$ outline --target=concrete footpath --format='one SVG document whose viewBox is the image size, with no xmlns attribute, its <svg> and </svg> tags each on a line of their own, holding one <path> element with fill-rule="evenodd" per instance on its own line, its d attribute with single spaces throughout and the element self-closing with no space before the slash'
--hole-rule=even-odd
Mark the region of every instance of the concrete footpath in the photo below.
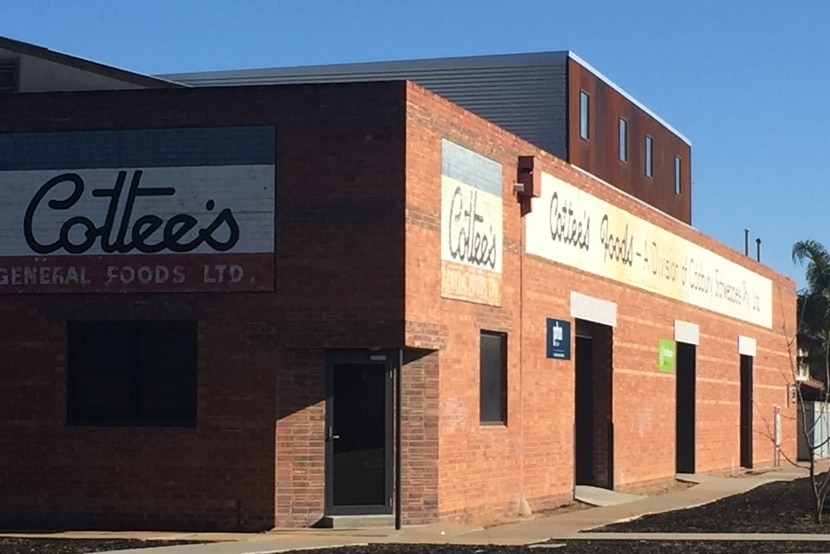
<svg viewBox="0 0 830 554">
<path fill-rule="evenodd" d="M 649 539 L 666 540 L 830 540 L 830 535 L 683 534 L 598 533 L 580 532 L 647 514 L 693 507 L 747 491 L 757 486 L 774 481 L 796 479 L 807 475 L 807 469 L 789 466 L 763 473 L 729 477 L 717 477 L 698 474 L 678 477 L 697 483 L 691 487 L 652 496 L 620 495 L 620 503 L 591 508 L 567 510 L 525 518 L 519 521 L 487 527 L 444 523 L 407 527 L 401 530 L 388 528 L 366 529 L 279 529 L 257 534 L 153 532 L 116 533 L 82 532 L 31 535 L 41 538 L 121 538 L 198 540 L 217 541 L 201 544 L 117 551 L 124 554 L 260 554 L 349 545 L 403 543 L 528 545 L 554 539 L 584 539 L 601 540 L 620 539 L 645 540 Z M 607 491 L 602 491 L 602 504 L 609 504 Z M 829 464 L 825 462 L 820 469 L 825 470 Z"/>
</svg>

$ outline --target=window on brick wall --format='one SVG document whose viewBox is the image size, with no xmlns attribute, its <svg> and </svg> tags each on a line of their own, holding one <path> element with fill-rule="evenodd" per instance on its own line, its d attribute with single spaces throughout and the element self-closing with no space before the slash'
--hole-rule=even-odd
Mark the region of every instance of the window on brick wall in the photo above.
<svg viewBox="0 0 830 554">
<path fill-rule="evenodd" d="M 653 139 L 650 135 L 646 135 L 645 140 L 645 148 L 644 171 L 646 177 L 651 178 L 653 177 Z"/>
<path fill-rule="evenodd" d="M 197 327 L 195 322 L 69 322 L 68 327 L 67 373 L 68 377 L 68 424 L 75 425 L 194 426 L 196 421 L 196 391 Z"/>
<path fill-rule="evenodd" d="M 487 331 L 481 331 L 480 338 L 480 422 L 490 424 L 506 424 L 507 420 L 507 334 Z"/>
</svg>

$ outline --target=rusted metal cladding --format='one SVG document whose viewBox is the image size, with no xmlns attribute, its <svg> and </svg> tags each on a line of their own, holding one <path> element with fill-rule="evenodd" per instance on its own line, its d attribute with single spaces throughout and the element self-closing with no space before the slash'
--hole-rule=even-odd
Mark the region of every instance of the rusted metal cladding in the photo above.
<svg viewBox="0 0 830 554">
<path fill-rule="evenodd" d="M 568 59 L 569 103 L 568 124 L 569 162 L 595 175 L 626 192 L 687 223 L 691 223 L 691 145 L 659 120 L 592 72 L 573 59 Z M 588 93 L 589 115 L 588 139 L 583 138 L 580 125 L 580 96 L 582 92 Z M 625 120 L 627 144 L 626 156 L 621 156 L 620 142 L 620 118 Z M 647 136 L 652 139 L 651 176 L 646 171 L 647 160 L 646 149 Z M 679 164 L 679 184 L 676 180 L 675 172 Z"/>
</svg>

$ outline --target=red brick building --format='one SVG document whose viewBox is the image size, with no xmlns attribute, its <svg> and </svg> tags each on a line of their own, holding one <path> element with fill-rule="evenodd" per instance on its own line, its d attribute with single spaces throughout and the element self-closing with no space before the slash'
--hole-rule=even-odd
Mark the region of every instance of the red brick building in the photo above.
<svg viewBox="0 0 830 554">
<path fill-rule="evenodd" d="M 8 94 L 0 118 L 0 191 L 4 194 L 0 262 L 0 349 L 3 390 L 0 406 L 0 521 L 13 526 L 50 526 L 247 529 L 314 525 L 325 517 L 347 514 L 398 514 L 403 525 L 443 520 L 483 522 L 568 503 L 577 483 L 626 490 L 671 480 L 677 472 L 712 472 L 768 465 L 774 460 L 774 412 L 782 411 L 781 449 L 795 455 L 795 408 L 786 405 L 791 374 L 786 342 L 794 330 L 795 286 L 791 280 L 415 84 L 400 81 L 346 84 Z"/>
</svg>

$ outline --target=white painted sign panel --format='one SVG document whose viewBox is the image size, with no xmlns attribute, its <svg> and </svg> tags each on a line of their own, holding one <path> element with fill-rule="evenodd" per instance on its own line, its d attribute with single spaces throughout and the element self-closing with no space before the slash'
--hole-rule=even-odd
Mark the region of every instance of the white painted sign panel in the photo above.
<svg viewBox="0 0 830 554">
<path fill-rule="evenodd" d="M 42 133 L 0 133 L 0 293 L 135 292 L 208 292 L 274 290 L 275 212 L 275 128 L 271 126 L 100 130 Z"/>
<path fill-rule="evenodd" d="M 444 140 L 442 145 L 441 208 L 441 255 L 442 265 L 441 294 L 445 297 L 492 305 L 500 305 L 503 244 L 503 205 L 501 193 L 501 165 L 457 144 Z"/>
<path fill-rule="evenodd" d="M 772 328 L 772 283 L 769 279 L 598 198 L 550 174 L 542 173 L 541 196 L 532 200 L 532 212 L 526 216 L 526 252 L 531 254 L 718 313 L 766 327 Z"/>
<path fill-rule="evenodd" d="M 244 166 L 176 167 L 15 171 L 0 172 L 0 233 L 3 256 L 22 256 L 56 254 L 95 255 L 132 255 L 155 253 L 164 255 L 205 254 L 224 252 L 254 253 L 274 251 L 274 165 L 269 165 Z"/>
</svg>

